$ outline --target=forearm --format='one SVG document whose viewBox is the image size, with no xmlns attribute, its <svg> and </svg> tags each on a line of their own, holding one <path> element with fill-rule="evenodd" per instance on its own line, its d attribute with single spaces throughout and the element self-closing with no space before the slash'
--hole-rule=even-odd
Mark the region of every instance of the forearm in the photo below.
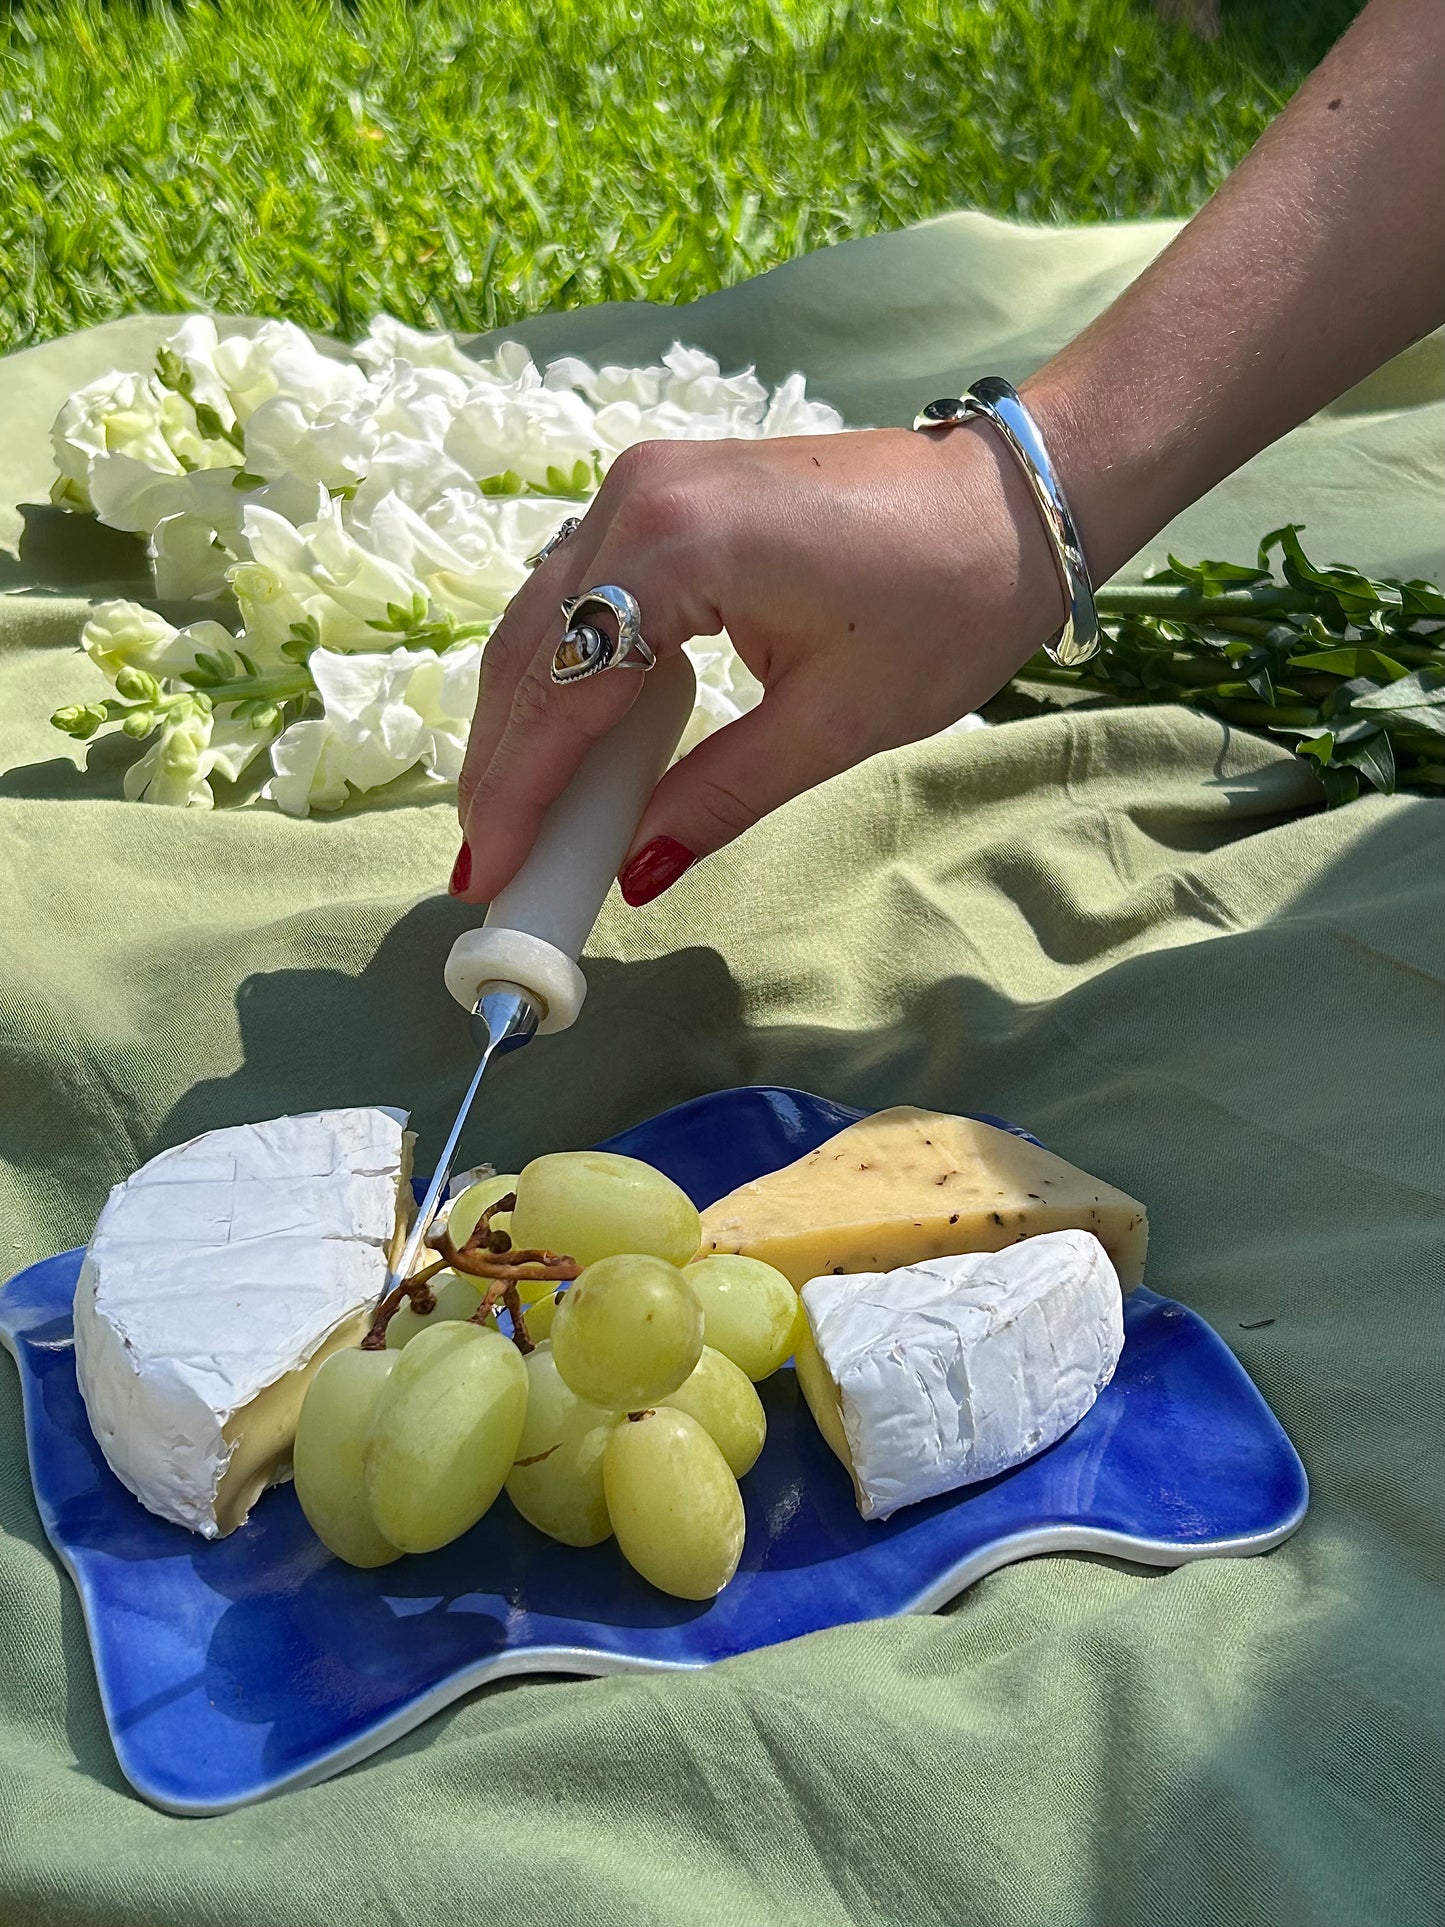
<svg viewBox="0 0 1445 1927">
<path fill-rule="evenodd" d="M 1113 306 L 1025 386 L 1065 482 L 1095 579 L 1103 581 L 1174 515 L 1259 451 L 1445 319 L 1445 11 L 1436 0 L 1375 0 L 1207 206 Z"/>
</svg>

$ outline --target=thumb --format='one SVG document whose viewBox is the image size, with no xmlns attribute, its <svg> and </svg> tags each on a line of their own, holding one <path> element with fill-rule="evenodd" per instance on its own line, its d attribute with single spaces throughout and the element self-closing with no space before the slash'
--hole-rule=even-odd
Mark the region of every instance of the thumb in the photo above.
<svg viewBox="0 0 1445 1927">
<path fill-rule="evenodd" d="M 726 845 L 772 810 L 871 753 L 846 731 L 828 729 L 797 687 L 785 684 L 771 688 L 757 707 L 703 741 L 663 776 L 649 801 L 619 879 L 624 900 L 635 907 L 652 901 L 700 858 Z"/>
</svg>

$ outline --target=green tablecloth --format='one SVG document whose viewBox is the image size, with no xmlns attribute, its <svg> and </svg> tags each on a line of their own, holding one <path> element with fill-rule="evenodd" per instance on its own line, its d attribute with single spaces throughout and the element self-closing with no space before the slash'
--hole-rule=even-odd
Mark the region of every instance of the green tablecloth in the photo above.
<svg viewBox="0 0 1445 1927">
<path fill-rule="evenodd" d="M 939 1616 L 857 1626 L 687 1676 L 517 1683 L 482 1692 L 332 1784 L 208 1822 L 165 1818 L 129 1794 L 109 1750 L 75 1596 L 47 1549 L 31 1500 L 13 1374 L 0 1366 L 0 1909 L 5 1927 L 320 1927 L 347 1920 L 830 1927 L 851 1923 L 1423 1927 L 1440 1917 L 1436 1832 L 1440 1786 L 1438 1088 L 1440 805 L 1379 797 L 1323 816 L 1306 770 L 1279 748 L 1175 709 L 1054 716 L 883 757 L 781 813 L 640 914 L 612 904 L 595 935 L 583 1022 L 497 1069 L 469 1147 L 508 1165 L 544 1148 L 586 1143 L 702 1090 L 776 1080 L 867 1105 L 902 1101 L 1005 1112 L 1151 1205 L 1151 1283 L 1197 1307 L 1236 1350 L 1300 1446 L 1315 1495 L 1305 1528 L 1274 1556 L 1155 1574 L 1090 1556 L 1044 1558 L 996 1573 Z M 439 967 L 466 914 L 439 894 L 456 842 L 450 803 L 386 805 L 298 824 L 264 809 L 208 816 L 121 804 L 111 749 L 89 774 L 44 719 L 74 688 L 80 599 L 126 579 L 129 545 L 43 512 L 49 418 L 73 384 L 151 347 L 162 324 L 141 318 L 0 362 L 0 606 L 0 1272 L 84 1239 L 108 1185 L 156 1150 L 213 1125 L 335 1103 L 408 1102 L 431 1143 L 456 1100 L 463 1042 Z M 1025 233 L 964 213 L 810 258 L 683 310 L 613 306 L 512 329 L 538 352 L 642 358 L 679 336 L 776 380 L 796 365 L 855 422 L 896 422 L 975 372 L 1021 376 L 1102 304 L 1168 236 L 1164 226 Z M 1314 554 L 1404 572 L 1441 569 L 1441 390 L 1439 342 L 1426 344 L 1261 459 L 1168 532 L 1189 551 L 1246 556 L 1261 530 L 1298 518 Z"/>
</svg>

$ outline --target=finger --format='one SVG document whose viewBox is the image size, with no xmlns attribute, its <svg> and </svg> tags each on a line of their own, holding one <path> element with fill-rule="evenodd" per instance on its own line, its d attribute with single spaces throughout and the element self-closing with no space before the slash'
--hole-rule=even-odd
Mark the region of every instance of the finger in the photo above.
<svg viewBox="0 0 1445 1927">
<path fill-rule="evenodd" d="M 458 783 L 458 817 L 465 828 L 478 780 L 485 771 L 504 731 L 518 682 L 538 652 L 544 635 L 554 630 L 561 600 L 592 579 L 586 573 L 604 537 L 616 504 L 599 495 L 590 506 L 578 529 L 534 570 L 516 592 L 489 639 L 482 656 L 477 700 L 462 771 Z"/>
<path fill-rule="evenodd" d="M 551 664 L 563 625 L 559 611 L 547 626 L 531 660 L 516 682 L 505 723 L 486 768 L 476 777 L 464 828 L 471 859 L 470 878 L 459 894 L 471 902 L 488 901 L 512 878 L 532 848 L 543 818 L 594 744 L 618 723 L 642 690 L 642 673 L 632 670 L 607 671 L 578 684 L 559 686 L 551 681 Z M 678 526 L 665 528 L 663 511 L 623 506 L 586 573 L 589 582 L 619 583 L 638 599 L 643 637 L 660 657 L 679 649 L 694 634 L 715 633 L 722 625 L 717 612 L 698 595 L 690 565 L 693 537 L 683 529 L 684 511 L 671 511 Z"/>
<path fill-rule="evenodd" d="M 779 806 L 861 760 L 876 747 L 860 741 L 855 727 L 812 700 L 806 681 L 783 681 L 768 692 L 758 706 L 703 741 L 663 776 L 648 804 L 620 878 L 625 901 L 635 906 L 651 901 L 698 859 L 721 848 Z"/>
</svg>

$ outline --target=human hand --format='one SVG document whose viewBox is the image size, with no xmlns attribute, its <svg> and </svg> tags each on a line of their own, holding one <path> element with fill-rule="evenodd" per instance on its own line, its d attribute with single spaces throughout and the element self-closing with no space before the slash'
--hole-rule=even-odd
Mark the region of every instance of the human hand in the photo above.
<svg viewBox="0 0 1445 1927">
<path fill-rule="evenodd" d="M 523 585 L 488 644 L 458 802 L 465 842 L 452 883 L 454 895 L 486 902 L 509 881 L 530 851 L 543 815 L 595 741 L 617 723 L 641 690 L 642 675 L 624 670 L 560 688 L 549 680 L 563 597 L 598 583 L 620 583 L 638 598 L 644 638 L 660 656 L 723 629 L 766 692 L 756 708 L 703 742 L 663 777 L 646 809 L 621 878 L 630 903 L 648 902 L 688 867 L 800 792 L 880 751 L 935 733 L 996 692 L 1062 621 L 1062 594 L 1036 509 L 1006 450 L 980 425 L 931 436 L 895 429 L 757 441 L 642 443 L 618 458 L 579 528 Z"/>
</svg>

